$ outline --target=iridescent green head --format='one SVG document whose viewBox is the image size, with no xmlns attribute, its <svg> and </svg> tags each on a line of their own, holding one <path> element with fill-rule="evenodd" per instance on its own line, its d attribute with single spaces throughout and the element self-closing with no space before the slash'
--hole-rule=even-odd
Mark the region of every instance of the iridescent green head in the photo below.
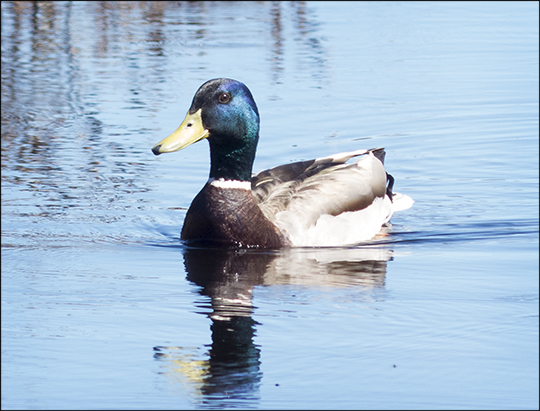
<svg viewBox="0 0 540 411">
<path fill-rule="evenodd" d="M 192 104 L 183 122 L 176 131 L 156 145 L 152 150 L 156 155 L 180 150 L 202 139 L 208 139 L 210 145 L 211 159 L 210 178 L 219 179 L 249 181 L 251 177 L 252 168 L 259 136 L 259 116 L 257 107 L 250 91 L 243 83 L 231 79 L 221 78 L 207 81 L 199 89 L 194 96 Z"/>
</svg>

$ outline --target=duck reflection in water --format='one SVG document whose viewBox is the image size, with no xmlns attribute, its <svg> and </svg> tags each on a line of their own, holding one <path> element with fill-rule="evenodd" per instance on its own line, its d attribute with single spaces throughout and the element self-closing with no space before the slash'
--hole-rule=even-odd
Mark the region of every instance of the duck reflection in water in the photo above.
<svg viewBox="0 0 540 411">
<path fill-rule="evenodd" d="M 255 308 L 252 301 L 252 294 L 255 286 L 299 285 L 329 288 L 333 287 L 358 286 L 366 290 L 384 287 L 387 261 L 391 259 L 392 252 L 388 249 L 367 247 L 340 249 L 294 249 L 275 251 L 264 251 L 228 248 L 215 249 L 201 248 L 185 248 L 184 253 L 184 262 L 188 280 L 200 286 L 199 293 L 210 298 L 209 310 L 203 313 L 211 319 L 212 344 L 204 360 L 192 348 L 155 346 L 155 358 L 164 361 L 164 367 L 169 370 L 167 374 L 179 377 L 197 391 L 197 400 L 211 407 L 231 406 L 232 402 L 239 401 L 238 405 L 246 406 L 251 402 L 257 403 L 262 375 L 260 368 L 260 348 L 254 341 L 256 325 L 261 325 L 252 318 Z"/>
</svg>

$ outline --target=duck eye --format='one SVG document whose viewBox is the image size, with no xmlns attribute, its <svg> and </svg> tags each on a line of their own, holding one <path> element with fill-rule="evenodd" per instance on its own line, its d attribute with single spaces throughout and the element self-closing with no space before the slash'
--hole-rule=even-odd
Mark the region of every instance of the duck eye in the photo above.
<svg viewBox="0 0 540 411">
<path fill-rule="evenodd" d="M 228 103 L 231 99 L 231 95 L 229 93 L 225 92 L 224 92 L 220 94 L 218 99 L 219 103 L 224 104 Z"/>
</svg>

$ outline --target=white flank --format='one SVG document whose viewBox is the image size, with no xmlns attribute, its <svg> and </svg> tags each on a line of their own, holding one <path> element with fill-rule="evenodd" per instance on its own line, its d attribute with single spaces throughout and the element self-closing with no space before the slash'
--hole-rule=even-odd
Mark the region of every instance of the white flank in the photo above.
<svg viewBox="0 0 540 411">
<path fill-rule="evenodd" d="M 215 187 L 225 189 L 238 189 L 251 190 L 251 182 L 247 181 L 232 180 L 218 179 L 210 178 L 208 181 L 209 184 Z"/>
<path fill-rule="evenodd" d="M 363 210 L 342 213 L 336 216 L 326 214 L 321 216 L 314 225 L 306 229 L 299 224 L 297 218 L 286 211 L 276 214 L 276 223 L 284 232 L 292 242 L 294 246 L 306 247 L 315 246 L 343 246 L 356 244 L 360 242 L 369 240 L 376 236 L 380 231 L 383 224 L 389 221 L 392 214 L 392 204 L 387 196 L 383 198 L 376 198 L 372 204 Z"/>
</svg>

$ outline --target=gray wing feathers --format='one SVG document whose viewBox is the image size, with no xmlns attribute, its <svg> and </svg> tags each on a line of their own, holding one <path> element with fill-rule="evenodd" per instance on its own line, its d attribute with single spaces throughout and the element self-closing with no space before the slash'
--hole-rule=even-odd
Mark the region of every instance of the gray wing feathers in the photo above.
<svg viewBox="0 0 540 411">
<path fill-rule="evenodd" d="M 363 209 L 370 205 L 376 197 L 384 197 L 386 190 L 386 175 L 382 161 L 384 157 L 384 149 L 360 150 L 347 153 L 342 153 L 327 157 L 309 161 L 289 164 L 261 172 L 252 179 L 252 191 L 262 211 L 268 219 L 275 222 L 275 215 L 279 213 L 291 213 L 295 218 L 304 220 L 302 225 L 308 226 L 315 223 L 320 216 L 324 214 L 337 215 L 347 211 L 354 211 Z M 354 157 L 361 156 L 356 162 L 348 164 L 344 162 Z"/>
</svg>

